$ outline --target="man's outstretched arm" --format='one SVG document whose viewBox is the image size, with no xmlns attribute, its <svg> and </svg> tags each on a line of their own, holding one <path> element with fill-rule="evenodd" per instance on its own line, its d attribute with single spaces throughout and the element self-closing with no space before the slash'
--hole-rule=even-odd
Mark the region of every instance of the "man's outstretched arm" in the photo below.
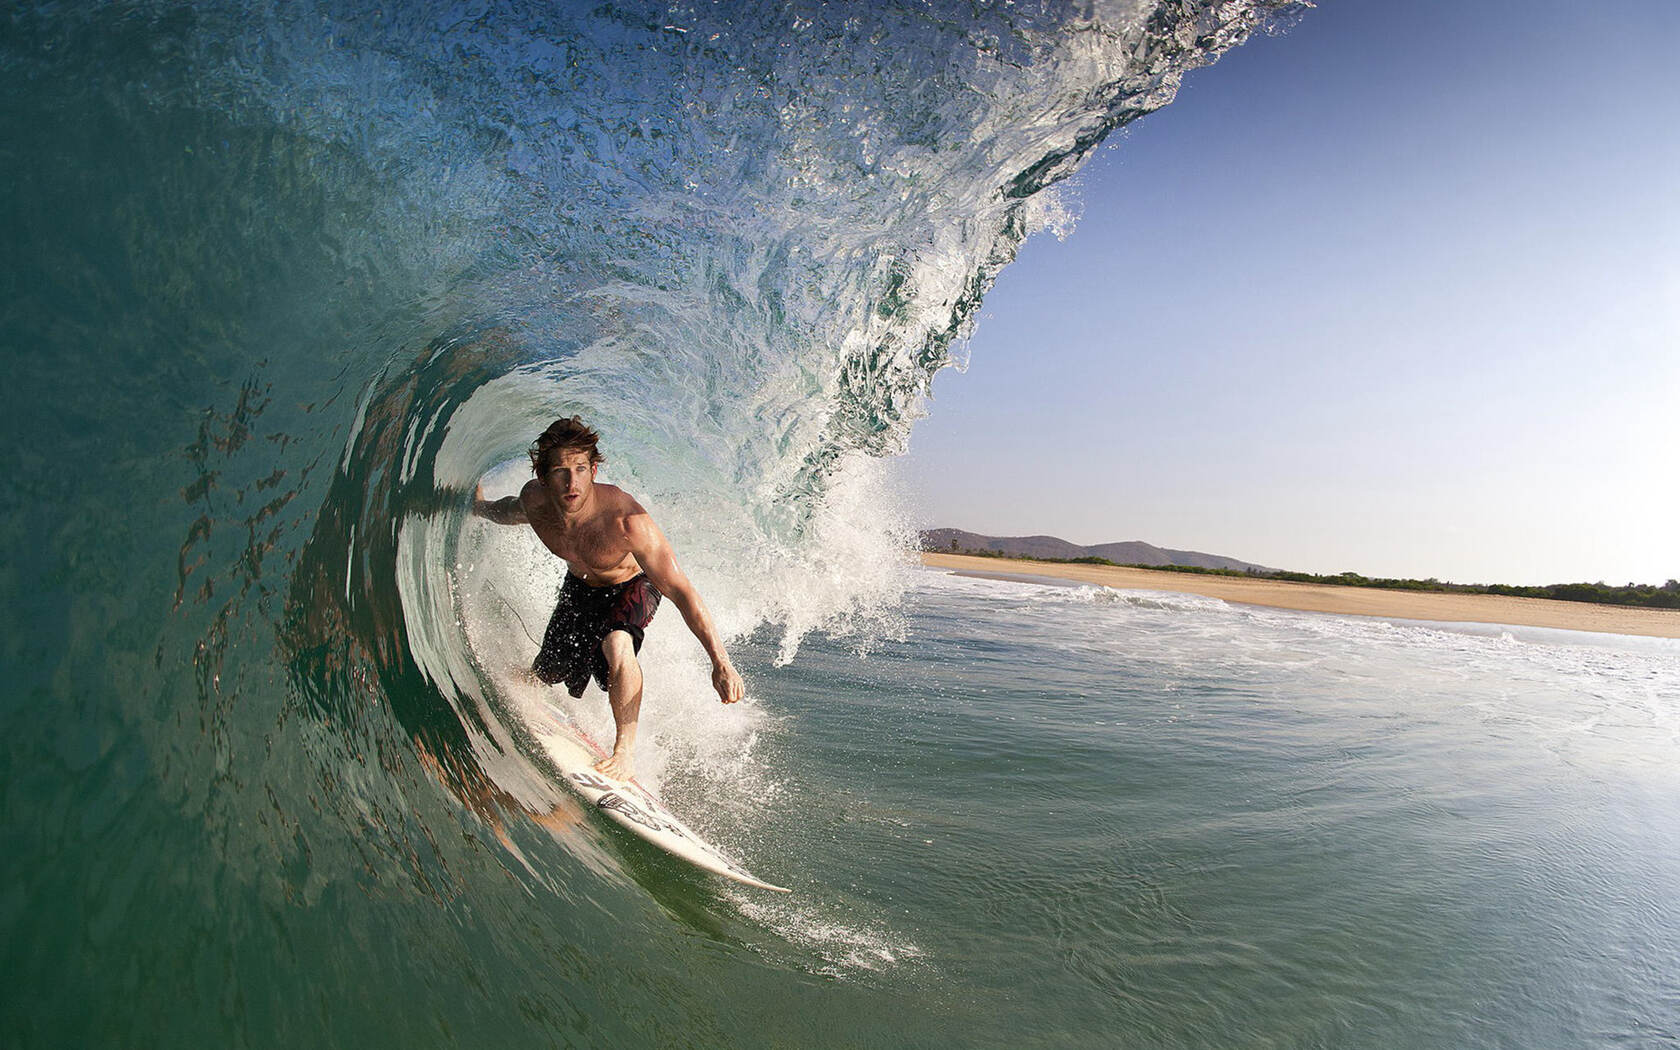
<svg viewBox="0 0 1680 1050">
<path fill-rule="evenodd" d="M 661 594 L 672 601 L 681 612 L 690 630 L 701 643 L 713 665 L 712 681 L 721 701 L 726 704 L 738 702 L 744 694 L 744 684 L 728 657 L 705 605 L 698 592 L 679 567 L 668 540 L 644 511 L 630 516 L 625 525 L 632 552 L 641 568 Z"/>
<path fill-rule="evenodd" d="M 482 486 L 480 483 L 475 489 L 471 512 L 494 523 L 508 525 L 528 524 L 528 519 L 519 496 L 511 496 L 495 501 L 488 501 L 483 498 Z"/>
</svg>

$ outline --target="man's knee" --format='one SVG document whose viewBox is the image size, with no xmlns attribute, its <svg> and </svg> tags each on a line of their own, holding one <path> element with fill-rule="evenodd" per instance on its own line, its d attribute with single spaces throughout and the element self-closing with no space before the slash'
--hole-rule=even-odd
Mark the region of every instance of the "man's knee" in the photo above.
<svg viewBox="0 0 1680 1050">
<path fill-rule="evenodd" d="M 528 669 L 521 672 L 521 676 L 527 683 L 534 684 L 554 685 L 559 684 L 564 680 L 564 674 L 562 670 L 548 663 L 538 660 Z"/>
<path fill-rule="evenodd" d="M 615 630 L 607 634 L 600 645 L 610 670 L 617 671 L 623 668 L 638 668 L 636 650 L 633 638 L 627 631 Z"/>
</svg>

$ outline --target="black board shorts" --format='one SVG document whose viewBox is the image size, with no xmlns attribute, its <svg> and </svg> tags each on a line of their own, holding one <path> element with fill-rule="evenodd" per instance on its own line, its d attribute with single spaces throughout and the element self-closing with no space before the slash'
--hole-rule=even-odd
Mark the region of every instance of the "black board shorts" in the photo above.
<svg viewBox="0 0 1680 1050">
<path fill-rule="evenodd" d="M 592 675 L 603 690 L 609 687 L 609 669 L 601 644 L 608 634 L 619 629 L 629 634 L 638 655 L 644 639 L 644 631 L 658 607 L 662 596 L 643 573 L 621 583 L 597 588 L 568 572 L 531 670 L 546 684 L 564 684 L 572 697 L 580 697 Z"/>
</svg>

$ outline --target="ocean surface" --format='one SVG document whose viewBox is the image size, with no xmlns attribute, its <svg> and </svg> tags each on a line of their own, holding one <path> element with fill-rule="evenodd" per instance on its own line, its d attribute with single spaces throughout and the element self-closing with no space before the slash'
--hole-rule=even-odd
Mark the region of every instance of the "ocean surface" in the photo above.
<svg viewBox="0 0 1680 1050">
<path fill-rule="evenodd" d="M 953 577 L 920 569 L 893 471 L 936 371 L 956 362 L 982 296 L 1026 236 L 1070 223 L 1060 187 L 1112 130 L 1169 102 L 1183 73 L 1300 14 L 1286 3 L 1210 3 L 23 3 L 0 11 L 0 340 L 6 480 L 0 491 L 0 953 L 0 1047 L 1503 1047 L 1680 1046 L 1680 647 L 1662 640 L 1359 620 L 1245 608 L 1199 598 Z M 530 535 L 467 516 L 473 485 L 512 492 L 526 443 L 553 417 L 578 411 L 604 432 L 605 479 L 638 494 L 668 533 L 730 640 L 750 701 L 716 705 L 698 647 L 668 607 L 649 631 L 640 771 L 675 809 L 788 897 L 701 876 L 586 811 L 559 784 L 536 733 L 552 717 L 607 727 L 604 698 L 546 697 L 497 685 L 530 657 L 560 573 Z"/>
</svg>

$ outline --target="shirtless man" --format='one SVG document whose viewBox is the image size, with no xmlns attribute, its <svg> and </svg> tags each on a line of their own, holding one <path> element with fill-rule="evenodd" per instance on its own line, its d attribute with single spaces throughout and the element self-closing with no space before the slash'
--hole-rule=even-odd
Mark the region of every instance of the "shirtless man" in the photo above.
<svg viewBox="0 0 1680 1050">
<path fill-rule="evenodd" d="M 671 598 L 712 661 L 712 682 L 723 704 L 735 703 L 743 697 L 743 683 L 724 650 L 701 597 L 679 567 L 667 538 L 634 498 L 614 485 L 594 482 L 602 457 L 597 448 L 598 434 L 575 416 L 556 420 L 528 449 L 535 476 L 518 495 L 487 502 L 478 486 L 471 512 L 497 524 L 528 524 L 551 552 L 566 561 L 569 570 L 530 673 L 547 684 L 564 683 L 573 697 L 581 696 L 591 676 L 607 691 L 616 726 L 615 750 L 595 768 L 614 779 L 629 779 L 644 681 L 637 658 L 645 630 L 663 596 Z"/>
</svg>

